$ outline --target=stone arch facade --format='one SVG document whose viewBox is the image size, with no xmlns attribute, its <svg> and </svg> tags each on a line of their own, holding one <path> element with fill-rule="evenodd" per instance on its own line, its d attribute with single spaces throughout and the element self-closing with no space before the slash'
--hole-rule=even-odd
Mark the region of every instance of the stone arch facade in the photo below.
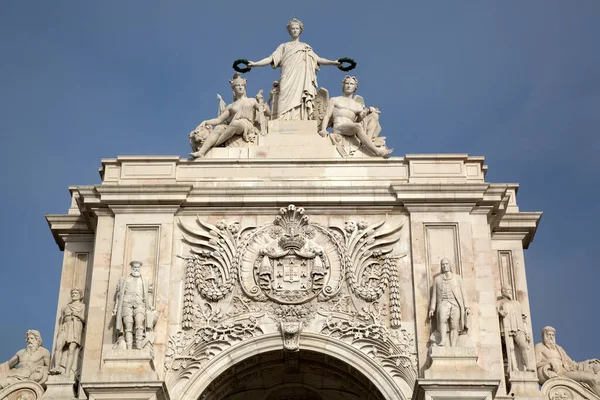
<svg viewBox="0 0 600 400">
<path fill-rule="evenodd" d="M 72 288 L 83 288 L 86 307 L 84 338 L 75 391 L 91 400 L 108 400 L 116 393 L 127 393 L 141 400 L 148 398 L 196 400 L 225 371 L 258 355 L 316 353 L 361 372 L 385 399 L 421 400 L 424 396 L 451 395 L 457 390 L 471 389 L 474 398 L 506 397 L 509 380 L 514 393 L 539 393 L 535 372 L 523 370 L 505 371 L 497 305 L 503 287 L 510 286 L 524 314 L 530 316 L 523 253 L 534 236 L 541 213 L 520 212 L 516 204 L 516 185 L 486 183 L 483 158 L 460 155 L 416 155 L 386 160 L 362 160 L 351 163 L 328 159 L 295 161 L 250 159 L 241 164 L 226 159 L 194 162 L 173 157 L 124 157 L 102 161 L 102 185 L 72 187 L 73 202 L 68 214 L 47 216 L 60 249 L 65 251 L 56 329 Z M 463 284 L 469 310 L 467 326 L 456 347 L 432 347 L 431 298 L 443 259 L 448 259 Z M 136 264 L 141 262 L 138 295 L 147 302 L 142 325 L 119 328 L 119 299 Z M 46 396 L 66 386 L 51 375 Z"/>
<path fill-rule="evenodd" d="M 308 351 L 328 356 L 336 359 L 361 372 L 364 376 L 381 394 L 386 399 L 400 399 L 405 400 L 412 398 L 412 389 L 406 382 L 392 377 L 379 365 L 371 358 L 355 348 L 339 341 L 332 341 L 320 335 L 307 333 L 300 335 L 300 351 Z M 282 350 L 281 336 L 276 334 L 271 334 L 253 338 L 234 346 L 215 357 L 207 363 L 202 371 L 198 371 L 193 375 L 179 381 L 169 390 L 171 395 L 182 400 L 197 400 L 214 379 L 230 368 L 254 356 Z"/>
</svg>

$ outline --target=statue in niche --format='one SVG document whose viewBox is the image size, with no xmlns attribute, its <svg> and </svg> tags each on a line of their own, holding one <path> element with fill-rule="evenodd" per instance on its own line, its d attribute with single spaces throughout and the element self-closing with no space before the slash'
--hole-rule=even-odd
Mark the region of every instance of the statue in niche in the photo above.
<svg viewBox="0 0 600 400">
<path fill-rule="evenodd" d="M 282 44 L 269 56 L 257 62 L 248 62 L 248 67 L 257 67 L 270 65 L 274 68 L 281 68 L 280 78 L 277 84 L 276 107 L 274 103 L 273 108 L 277 110 L 277 114 L 274 114 L 275 118 L 281 120 L 308 120 L 313 119 L 314 101 L 317 89 L 317 78 L 316 74 L 320 66 L 327 65 L 339 66 L 340 62 L 319 57 L 308 44 L 298 41 L 304 28 L 302 22 L 295 18 L 287 23 L 287 29 L 290 36 L 290 41 Z"/>
<path fill-rule="evenodd" d="M 265 134 L 266 124 L 266 116 L 271 116 L 267 105 L 263 102 L 262 89 L 256 98 L 247 98 L 246 93 L 247 81 L 237 72 L 229 82 L 233 91 L 234 101 L 227 106 L 219 95 L 218 97 L 220 102 L 218 118 L 202 121 L 195 130 L 190 133 L 190 144 L 193 151 L 190 156 L 194 158 L 203 158 L 211 148 L 219 146 L 231 140 L 237 135 L 241 135 L 244 142 L 253 143 L 256 139 L 258 133 Z"/>
<path fill-rule="evenodd" d="M 27 346 L 25 349 L 20 350 L 8 361 L 4 365 L 4 373 L 0 372 L 0 388 L 4 388 L 14 383 L 29 380 L 43 385 L 47 381 L 50 364 L 50 352 L 46 349 L 42 347 L 43 342 L 39 331 L 35 330 L 28 330 L 25 335 Z"/>
<path fill-rule="evenodd" d="M 527 317 L 522 311 L 521 304 L 513 298 L 513 290 L 509 287 L 503 287 L 501 291 L 503 297 L 498 304 L 498 311 L 501 323 L 501 328 L 503 332 L 507 355 L 509 359 L 510 367 L 511 371 L 519 371 L 519 364 L 517 360 L 517 353 L 519 354 L 521 363 L 526 371 L 534 371 L 529 361 L 528 352 L 531 338 L 528 332 L 526 321 Z"/>
<path fill-rule="evenodd" d="M 129 276 L 125 278 L 121 278 L 118 283 L 115 295 L 116 300 L 113 315 L 116 315 L 116 328 L 118 336 L 116 345 L 117 349 L 124 338 L 126 349 L 141 349 L 148 345 L 152 345 L 153 341 L 153 329 L 157 319 L 157 315 L 152 304 L 153 285 L 148 278 L 143 278 L 140 271 L 142 263 L 138 261 L 130 262 L 131 272 Z"/>
<path fill-rule="evenodd" d="M 346 76 L 342 81 L 342 88 L 343 96 L 335 97 L 328 99 L 329 95 L 326 89 L 321 88 L 317 94 L 316 107 L 319 123 L 319 134 L 325 138 L 328 134 L 342 156 L 346 157 L 352 155 L 346 150 L 343 142 L 344 138 L 356 138 L 362 146 L 366 147 L 372 155 L 388 158 L 394 149 L 388 149 L 385 144 L 385 138 L 378 136 L 381 131 L 381 127 L 379 123 L 379 110 L 373 107 L 366 108 L 364 100 L 361 96 L 354 96 L 358 86 L 357 78 L 350 76 Z M 327 128 L 332 125 L 332 134 L 328 133 Z"/>
<path fill-rule="evenodd" d="M 71 300 L 61 311 L 60 326 L 56 341 L 55 352 L 54 367 L 51 371 L 51 374 L 65 374 L 71 378 L 75 378 L 76 362 L 82 343 L 82 334 L 85 318 L 85 306 L 83 302 L 83 291 L 79 289 L 70 290 Z"/>
<path fill-rule="evenodd" d="M 429 319 L 435 318 L 437 324 L 437 328 L 435 332 L 437 339 L 435 341 L 438 346 L 448 346 L 448 336 L 447 332 L 449 331 L 449 343 L 450 347 L 456 347 L 459 334 L 464 334 L 468 333 L 467 316 L 471 311 L 466 306 L 467 299 L 462 278 L 457 275 L 452 273 L 450 261 L 446 257 L 440 261 L 441 269 L 441 274 L 435 278 L 433 286 L 429 311 Z"/>
<path fill-rule="evenodd" d="M 568 356 L 563 348 L 556 344 L 556 332 L 553 327 L 547 326 L 542 329 L 542 343 L 535 344 L 535 351 L 537 363 L 538 378 L 541 385 L 550 378 L 561 376 L 565 377 L 586 385 L 598 396 L 600 396 L 600 360 L 596 359 L 587 360 L 582 362 L 575 362 Z"/>
</svg>

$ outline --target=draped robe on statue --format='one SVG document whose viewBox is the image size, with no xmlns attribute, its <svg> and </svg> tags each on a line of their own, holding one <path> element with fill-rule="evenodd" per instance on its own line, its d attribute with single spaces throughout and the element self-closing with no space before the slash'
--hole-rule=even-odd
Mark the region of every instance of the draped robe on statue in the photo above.
<svg viewBox="0 0 600 400">
<path fill-rule="evenodd" d="M 316 72 L 319 70 L 318 57 L 308 44 L 300 42 L 288 42 L 280 45 L 272 55 L 272 68 L 281 68 L 277 106 L 277 119 L 288 120 L 306 120 L 310 119 L 313 112 L 314 98 L 316 94 L 317 83 Z"/>
</svg>

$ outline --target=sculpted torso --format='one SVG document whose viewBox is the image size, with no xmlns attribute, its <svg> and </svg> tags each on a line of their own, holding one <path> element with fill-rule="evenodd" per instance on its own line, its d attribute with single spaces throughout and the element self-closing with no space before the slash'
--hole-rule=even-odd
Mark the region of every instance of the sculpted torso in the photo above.
<svg viewBox="0 0 600 400">
<path fill-rule="evenodd" d="M 350 98 L 342 97 L 336 97 L 329 100 L 334 103 L 333 114 L 333 118 L 334 124 L 333 128 L 335 133 L 336 128 L 344 124 L 353 123 L 356 121 L 357 116 L 363 109 L 362 105 Z"/>
<path fill-rule="evenodd" d="M 538 363 L 544 362 L 552 365 L 553 369 L 556 373 L 560 375 L 564 375 L 567 371 L 567 366 L 565 366 L 562 358 L 560 353 L 556 347 L 552 348 L 547 346 L 542 343 L 539 343 L 535 345 L 536 355 L 538 359 Z"/>
<path fill-rule="evenodd" d="M 245 119 L 253 121 L 254 117 L 254 107 L 258 104 L 256 100 L 252 98 L 244 97 L 237 100 L 233 103 L 228 106 L 230 110 L 231 119 Z"/>
<path fill-rule="evenodd" d="M 43 366 L 46 364 L 45 360 L 50 357 L 49 351 L 44 348 L 39 348 L 33 352 L 28 352 L 25 348 L 17 352 L 17 356 L 19 360 L 19 364 L 18 369 L 28 369 L 32 370 L 38 367 Z"/>
<path fill-rule="evenodd" d="M 141 277 L 135 277 L 129 276 L 125 282 L 125 286 L 124 291 L 125 295 L 124 300 L 127 301 L 140 300 L 144 301 L 143 285 Z"/>
</svg>

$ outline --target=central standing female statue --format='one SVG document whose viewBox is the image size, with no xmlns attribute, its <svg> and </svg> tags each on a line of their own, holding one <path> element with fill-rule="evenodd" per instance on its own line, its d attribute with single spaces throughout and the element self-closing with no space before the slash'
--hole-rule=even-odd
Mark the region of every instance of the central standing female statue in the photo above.
<svg viewBox="0 0 600 400">
<path fill-rule="evenodd" d="M 248 62 L 248 67 L 257 67 L 270 65 L 274 68 L 282 68 L 279 83 L 279 89 L 273 111 L 274 117 L 280 120 L 306 120 L 313 119 L 314 99 L 317 88 L 317 82 L 316 73 L 322 65 L 340 65 L 340 61 L 332 61 L 319 57 L 308 44 L 298 41 L 303 29 L 303 23 L 295 18 L 288 22 L 287 27 L 291 40 L 282 44 L 268 57 L 256 62 Z"/>
</svg>

